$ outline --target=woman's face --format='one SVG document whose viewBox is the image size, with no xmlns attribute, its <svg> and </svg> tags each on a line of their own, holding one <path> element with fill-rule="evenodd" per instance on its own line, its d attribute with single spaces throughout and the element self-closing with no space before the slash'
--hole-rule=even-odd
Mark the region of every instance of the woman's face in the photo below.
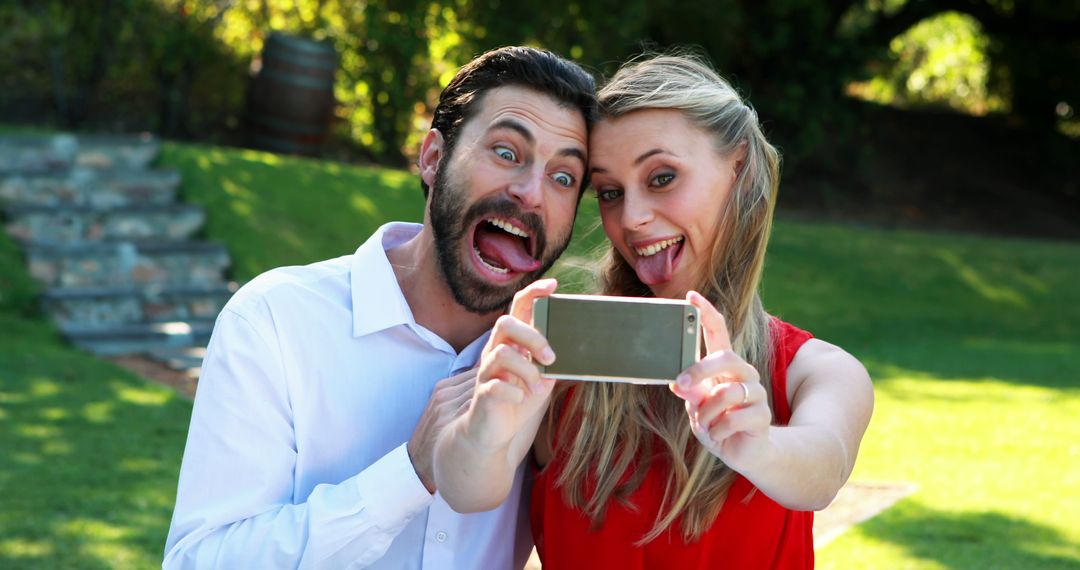
<svg viewBox="0 0 1080 570">
<path fill-rule="evenodd" d="M 590 141 L 590 171 L 605 232 L 619 253 L 635 270 L 639 279 L 648 286 L 656 297 L 682 298 L 689 289 L 696 287 L 707 266 L 714 242 L 718 239 L 720 215 L 736 179 L 736 157 L 723 157 L 715 150 L 709 135 L 694 125 L 678 110 L 650 109 L 630 113 L 614 119 L 604 119 L 595 126 Z"/>
</svg>

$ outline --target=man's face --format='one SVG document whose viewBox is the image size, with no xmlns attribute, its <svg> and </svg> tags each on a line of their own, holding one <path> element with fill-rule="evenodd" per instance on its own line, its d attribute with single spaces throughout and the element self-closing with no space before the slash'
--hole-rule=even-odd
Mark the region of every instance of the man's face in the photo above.
<svg viewBox="0 0 1080 570">
<path fill-rule="evenodd" d="M 570 238 L 586 164 L 586 124 L 579 110 L 563 106 L 548 96 L 524 87 L 501 87 L 488 91 L 478 103 L 478 112 L 461 127 L 450 155 L 442 155 L 431 189 L 430 218 L 434 234 L 439 267 L 457 303 L 474 313 L 488 313 L 505 307 L 518 289 L 542 276 L 566 248 Z"/>
</svg>

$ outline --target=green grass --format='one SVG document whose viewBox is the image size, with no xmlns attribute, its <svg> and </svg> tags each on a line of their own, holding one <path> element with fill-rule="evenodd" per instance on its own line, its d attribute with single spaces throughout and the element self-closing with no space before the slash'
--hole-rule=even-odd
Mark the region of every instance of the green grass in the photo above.
<svg viewBox="0 0 1080 570">
<path fill-rule="evenodd" d="M 1080 364 L 1075 357 L 1080 346 L 1080 247 L 1072 244 L 783 224 L 778 228 L 769 260 L 766 302 L 775 312 L 854 352 L 868 367 L 875 382 L 876 410 L 853 476 L 853 480 L 914 482 L 919 491 L 878 517 L 853 529 L 818 553 L 821 568 L 1080 568 L 1080 424 Z"/>
<path fill-rule="evenodd" d="M 773 312 L 853 352 L 868 366 L 875 381 L 877 406 L 853 479 L 916 483 L 918 491 L 881 515 L 850 530 L 817 554 L 821 568 L 1080 568 L 1080 421 L 1080 362 L 1075 358 L 1080 342 L 1080 245 L 863 229 L 781 221 L 777 224 L 766 275 L 766 304 Z M 113 367 L 64 347 L 34 309 L 34 289 L 11 242 L 0 236 L 0 449 L 0 567 L 150 568 L 160 562 L 191 404 Z M 352 252 L 383 220 L 420 220 L 423 200 L 414 176 L 398 171 L 350 167 L 246 151 L 166 144 L 161 162 L 183 170 L 185 198 L 209 209 L 206 237 L 229 244 L 236 278 L 243 281 L 273 266 L 308 262 Z M 585 197 L 574 244 L 557 272 L 571 290 L 586 288 L 590 251 L 603 244 L 592 197 Z"/>
<path fill-rule="evenodd" d="M 183 145 L 166 143 L 160 163 L 180 170 L 183 179 L 182 192 L 184 201 L 204 207 L 209 214 L 205 232 L 210 238 L 227 244 L 233 257 L 233 277 L 243 282 L 272 267 L 305 263 L 352 253 L 385 220 L 422 221 L 424 199 L 417 178 L 404 171 L 375 168 L 358 168 L 308 159 L 285 157 L 264 152 Z"/>
<path fill-rule="evenodd" d="M 191 405 L 171 391 L 148 383 L 116 367 L 64 346 L 53 327 L 38 317 L 34 287 L 12 242 L 0 231 L 0 450 L 0 568 L 149 568 L 159 564 L 164 537 L 168 527 L 183 444 Z"/>
</svg>

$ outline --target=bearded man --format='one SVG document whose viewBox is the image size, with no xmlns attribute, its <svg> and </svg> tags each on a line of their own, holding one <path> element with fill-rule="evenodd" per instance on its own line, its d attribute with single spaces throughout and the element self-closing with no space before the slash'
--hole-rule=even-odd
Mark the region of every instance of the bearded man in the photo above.
<svg viewBox="0 0 1080 570">
<path fill-rule="evenodd" d="M 163 568 L 522 568 L 531 548 L 521 467 L 509 500 L 491 512 L 463 515 L 453 512 L 436 492 L 432 470 L 433 447 L 440 429 L 467 407 L 475 381 L 475 366 L 491 327 L 517 291 L 543 274 L 567 246 L 586 175 L 587 134 L 595 113 L 595 84 L 590 75 L 573 63 L 544 50 L 511 46 L 485 53 L 462 68 L 443 92 L 419 154 L 420 182 L 427 198 L 424 224 L 387 223 L 352 254 L 306 266 L 274 269 L 256 278 L 235 294 L 218 318 L 207 353 L 195 401 Z"/>
</svg>

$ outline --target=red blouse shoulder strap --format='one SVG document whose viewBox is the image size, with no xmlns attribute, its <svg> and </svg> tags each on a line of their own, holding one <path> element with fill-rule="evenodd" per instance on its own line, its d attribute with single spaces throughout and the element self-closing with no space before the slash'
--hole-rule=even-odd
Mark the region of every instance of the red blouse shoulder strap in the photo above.
<svg viewBox="0 0 1080 570">
<path fill-rule="evenodd" d="M 787 391 L 787 371 L 788 367 L 798 351 L 805 342 L 813 337 L 811 333 L 794 326 L 773 316 L 770 323 L 773 351 L 772 367 L 771 375 L 774 411 L 779 424 L 786 425 L 790 419 L 791 415 Z"/>
</svg>

